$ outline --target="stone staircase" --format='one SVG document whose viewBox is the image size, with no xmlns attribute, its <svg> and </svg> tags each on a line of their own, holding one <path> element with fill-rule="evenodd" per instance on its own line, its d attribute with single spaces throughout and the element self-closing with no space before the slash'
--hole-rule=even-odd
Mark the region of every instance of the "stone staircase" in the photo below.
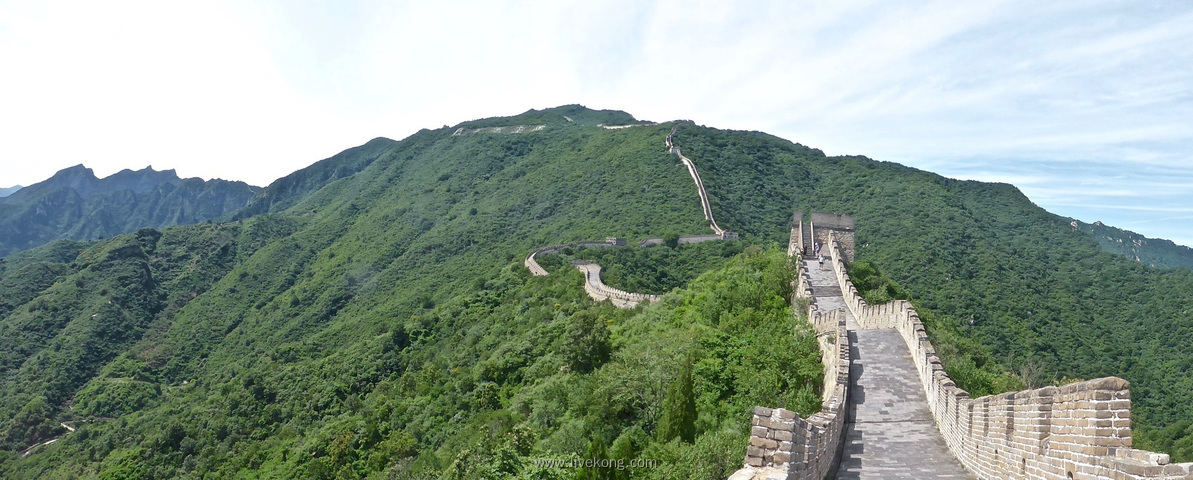
<svg viewBox="0 0 1193 480">
<path fill-rule="evenodd" d="M 802 253 L 803 258 L 813 258 L 812 250 L 814 244 L 812 231 L 809 223 L 808 228 L 800 228 L 801 241 L 801 245 L 805 246 L 804 251 Z"/>
<path fill-rule="evenodd" d="M 841 309 L 845 316 L 851 353 L 850 382 L 845 425 L 844 442 L 836 478 L 843 479 L 932 478 L 957 479 L 973 478 L 950 452 L 944 438 L 936 428 L 907 347 L 895 329 L 860 330 L 858 323 L 846 305 L 835 273 L 827 263 L 822 267 L 816 260 L 804 259 L 803 268 L 810 278 L 813 301 L 821 312 Z"/>
<path fill-rule="evenodd" d="M 825 366 L 825 395 L 821 412 L 804 419 L 787 410 L 756 407 L 745 463 L 729 480 L 818 480 L 824 478 L 863 479 L 911 478 L 990 479 L 1193 480 L 1193 463 L 1171 463 L 1167 454 L 1132 449 L 1129 388 L 1127 382 L 1115 377 L 976 398 L 958 388 L 944 370 L 912 304 L 902 300 L 880 305 L 868 305 L 849 281 L 843 258 L 850 258 L 830 230 L 821 252 L 830 258 L 823 267 L 817 260 L 801 257 L 797 242 L 808 242 L 794 221 L 789 252 L 798 262 L 796 297 L 811 297 L 807 318 L 817 332 Z"/>
</svg>

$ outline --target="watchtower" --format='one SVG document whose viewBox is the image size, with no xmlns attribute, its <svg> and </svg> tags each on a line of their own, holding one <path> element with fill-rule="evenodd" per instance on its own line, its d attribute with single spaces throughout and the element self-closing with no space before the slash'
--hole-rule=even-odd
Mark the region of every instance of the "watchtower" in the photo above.
<svg viewBox="0 0 1193 480">
<path fill-rule="evenodd" d="M 846 262 L 852 262 L 854 257 L 854 236 L 855 222 L 852 216 L 822 212 L 811 212 L 807 221 L 802 211 L 797 211 L 793 217 L 792 222 L 793 235 L 797 236 L 797 249 L 806 257 L 815 257 L 815 245 L 821 245 L 821 253 L 828 255 L 828 244 L 830 232 L 839 244 L 842 256 Z"/>
</svg>

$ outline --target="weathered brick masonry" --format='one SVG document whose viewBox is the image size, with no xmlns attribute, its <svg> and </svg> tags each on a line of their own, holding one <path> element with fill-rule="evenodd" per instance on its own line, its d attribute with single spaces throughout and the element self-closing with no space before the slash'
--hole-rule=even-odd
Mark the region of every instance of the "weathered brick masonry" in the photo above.
<svg viewBox="0 0 1193 480">
<path fill-rule="evenodd" d="M 1132 448 L 1129 384 L 1114 376 L 1057 387 L 1048 387 L 971 399 L 945 372 L 913 307 L 906 300 L 868 306 L 848 279 L 838 242 L 830 237 L 829 251 L 845 302 L 863 329 L 896 328 L 909 347 L 936 423 L 954 455 L 977 477 L 990 479 L 1193 479 L 1193 463 L 1171 464 L 1168 455 L 1138 450 Z"/>
<path fill-rule="evenodd" d="M 659 300 L 661 296 L 628 292 L 608 286 L 601 281 L 600 276 L 601 267 L 594 263 L 582 261 L 573 261 L 574 265 L 585 274 L 584 288 L 587 294 L 597 302 L 608 300 L 620 308 L 632 308 L 643 302 L 653 303 Z"/>
<path fill-rule="evenodd" d="M 755 478 L 822 479 L 835 468 L 846 417 L 845 411 L 849 386 L 850 351 L 846 319 L 841 309 L 821 313 L 815 303 L 809 303 L 808 318 L 817 334 L 825 376 L 822 409 L 805 420 L 790 410 L 756 407 L 753 413 L 751 434 L 744 468 L 731 477 L 732 480 L 743 480 Z M 802 266 L 797 270 L 794 297 L 810 298 L 812 294 L 810 278 Z M 792 229 L 788 255 L 793 255 L 797 250 L 801 233 L 798 227 Z"/>
</svg>

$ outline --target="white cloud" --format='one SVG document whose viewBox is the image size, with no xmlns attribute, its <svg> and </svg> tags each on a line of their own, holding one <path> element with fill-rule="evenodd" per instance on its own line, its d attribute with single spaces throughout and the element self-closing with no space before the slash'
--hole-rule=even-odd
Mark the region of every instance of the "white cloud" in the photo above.
<svg viewBox="0 0 1193 480">
<path fill-rule="evenodd" d="M 191 3 L 66 1 L 34 4 L 0 1 L 0 59 L 7 73 L 0 77 L 0 184 L 32 183 L 65 166 L 84 162 L 102 174 L 151 164 L 187 175 L 241 179 L 260 184 L 375 136 L 401 138 L 421 128 L 569 103 L 620 109 L 654 120 L 689 118 L 715 127 L 763 130 L 836 154 L 858 154 L 982 180 L 1010 180 L 1046 207 L 1061 197 L 1153 199 L 1159 209 L 1192 200 L 1165 178 L 1193 179 L 1193 7 L 1178 3 L 988 1 L 984 2 L 580 2 L 383 2 L 222 2 Z M 1133 172 L 1112 185 L 1070 182 L 1073 178 L 1097 179 L 1116 166 Z M 1193 238 L 1193 232 L 1168 226 L 1157 234 Z"/>
</svg>

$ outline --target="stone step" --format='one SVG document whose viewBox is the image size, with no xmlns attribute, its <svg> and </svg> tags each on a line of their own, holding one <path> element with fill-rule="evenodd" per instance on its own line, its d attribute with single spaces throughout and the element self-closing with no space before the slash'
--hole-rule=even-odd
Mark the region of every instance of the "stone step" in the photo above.
<svg viewBox="0 0 1193 480">
<path fill-rule="evenodd" d="M 813 297 L 839 297 L 843 296 L 841 288 L 835 285 L 812 285 Z"/>
<path fill-rule="evenodd" d="M 893 329 L 851 331 L 849 335 L 854 354 L 850 370 L 851 378 L 845 438 L 838 479 L 939 478 L 974 479 L 953 455 L 936 427 L 908 349 L 898 331 Z"/>
</svg>

